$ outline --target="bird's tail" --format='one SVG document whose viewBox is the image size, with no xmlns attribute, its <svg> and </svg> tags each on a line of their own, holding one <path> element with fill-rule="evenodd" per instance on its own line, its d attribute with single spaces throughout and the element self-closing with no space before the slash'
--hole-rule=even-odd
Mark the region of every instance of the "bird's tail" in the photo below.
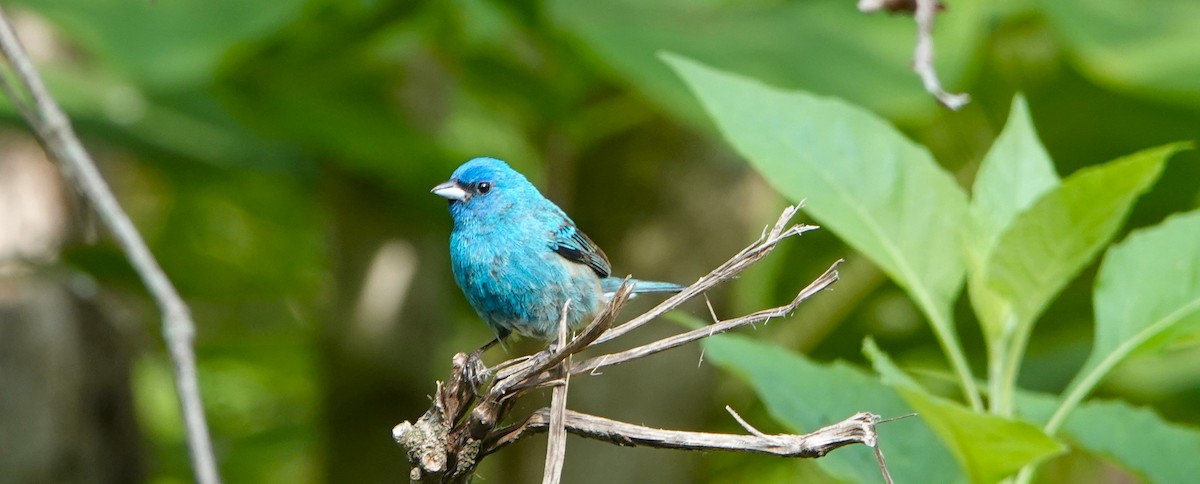
<svg viewBox="0 0 1200 484">
<path fill-rule="evenodd" d="M 672 293 L 682 291 L 686 286 L 666 282 L 647 281 L 631 279 L 634 294 L 657 293 Z M 622 283 L 624 279 L 615 277 L 609 277 L 601 280 L 601 286 L 604 293 L 609 294 L 615 293 Z"/>
</svg>

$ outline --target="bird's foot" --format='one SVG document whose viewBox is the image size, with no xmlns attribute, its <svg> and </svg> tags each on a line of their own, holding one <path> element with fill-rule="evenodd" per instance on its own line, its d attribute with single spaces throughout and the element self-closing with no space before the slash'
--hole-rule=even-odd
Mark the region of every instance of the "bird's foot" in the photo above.
<svg viewBox="0 0 1200 484">
<path fill-rule="evenodd" d="M 463 376 L 470 384 L 476 396 L 483 397 L 483 389 L 489 386 L 494 375 L 482 361 L 482 351 L 477 350 L 468 355 L 467 361 L 463 369 Z"/>
</svg>

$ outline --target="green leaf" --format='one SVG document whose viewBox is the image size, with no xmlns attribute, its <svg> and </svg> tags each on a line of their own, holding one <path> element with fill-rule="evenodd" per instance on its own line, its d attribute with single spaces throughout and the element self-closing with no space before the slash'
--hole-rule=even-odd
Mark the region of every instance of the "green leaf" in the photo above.
<svg viewBox="0 0 1200 484">
<path fill-rule="evenodd" d="M 1157 349 L 1177 338 L 1200 331 L 1200 210 L 1172 217 L 1159 225 L 1137 231 L 1121 243 L 1113 246 L 1104 258 L 1095 287 L 1096 338 L 1092 352 L 1082 369 L 1070 386 L 1066 398 L 1047 427 L 1055 430 L 1068 413 L 1118 364 L 1134 352 Z"/>
<path fill-rule="evenodd" d="M 685 118 L 702 120 L 703 115 L 676 77 L 655 57 L 659 51 L 670 50 L 720 68 L 746 73 L 778 85 L 842 97 L 890 117 L 923 118 L 935 114 L 940 106 L 927 94 L 911 68 L 915 29 L 911 21 L 885 15 L 864 15 L 850 3 L 838 0 L 814 0 L 799 2 L 713 2 L 628 0 L 599 2 L 551 0 L 546 7 L 555 24 L 573 36 L 602 63 L 633 88 Z M 939 16 L 935 36 L 938 71 L 947 86 L 957 86 L 966 72 L 976 46 L 983 38 L 981 24 L 989 6 L 978 2 L 958 2 L 949 13 Z"/>
<path fill-rule="evenodd" d="M 704 344 L 706 359 L 739 376 L 753 387 L 774 417 L 795 432 L 808 432 L 842 420 L 861 410 L 887 417 L 911 413 L 911 409 L 896 393 L 871 375 L 844 363 L 819 364 L 777 346 L 761 343 L 740 336 L 724 335 L 708 339 Z M 950 453 L 938 443 L 938 439 L 922 421 L 910 418 L 879 425 L 880 445 L 886 455 L 889 469 L 898 482 L 955 482 L 961 475 Z M 826 472 L 843 479 L 859 482 L 880 482 L 881 478 L 872 450 L 864 446 L 853 446 L 837 450 L 816 461 Z"/>
<path fill-rule="evenodd" d="M 986 260 L 999 237 L 1009 226 L 1019 213 L 1027 209 L 1043 195 L 1059 185 L 1059 179 L 1055 171 L 1054 165 L 1038 138 L 1025 99 L 1019 95 L 1014 98 L 1006 126 L 996 140 L 983 160 L 975 179 L 972 192 L 972 215 L 975 220 L 974 237 L 968 247 L 979 265 Z"/>
<path fill-rule="evenodd" d="M 999 240 L 988 263 L 984 277 L 989 288 L 1005 301 L 1004 315 L 984 319 L 985 326 L 998 320 L 1002 325 L 998 327 L 986 327 L 989 335 L 1028 334 L 1037 317 L 1051 300 L 1095 255 L 1116 233 L 1137 197 L 1148 189 L 1158 177 L 1168 157 L 1184 148 L 1184 144 L 1173 144 L 1147 150 L 1101 165 L 1082 169 L 1068 178 L 1056 189 L 1046 194 L 1026 212 L 1021 213 Z"/>
<path fill-rule="evenodd" d="M 1189 104 L 1200 108 L 1200 57 L 1195 54 L 1195 46 L 1200 45 L 1200 29 L 1196 29 L 1196 19 L 1200 17 L 1200 3 L 1193 0 L 1158 0 L 1151 2 L 1131 2 L 1123 0 L 1047 0 L 1040 3 L 1051 25 L 1072 52 L 1071 59 L 1092 79 L 1116 89 L 1163 101 Z"/>
<path fill-rule="evenodd" d="M 1095 289 L 1095 307 L 1097 322 L 1096 342 L 1092 352 L 1098 357 L 1106 354 L 1119 355 L 1127 348 L 1151 350 L 1160 348 L 1169 341 L 1154 337 L 1165 334 L 1177 337 L 1186 332 L 1200 329 L 1200 220 L 1200 210 L 1174 216 L 1157 226 L 1136 232 L 1125 241 L 1113 247 L 1105 258 Z"/>
<path fill-rule="evenodd" d="M 962 285 L 965 269 L 959 242 L 960 225 L 966 220 L 967 198 L 949 174 L 940 168 L 926 149 L 909 140 L 877 116 L 839 100 L 773 88 L 747 78 L 717 70 L 678 56 L 665 54 L 666 61 L 685 79 L 734 148 L 755 166 L 772 186 L 793 200 L 808 199 L 806 210 L 823 225 L 869 258 L 906 290 L 928 317 L 974 406 L 978 406 L 974 383 L 961 352 L 953 324 L 951 306 Z"/>
<path fill-rule="evenodd" d="M 1151 409 L 1134 407 L 1127 403 L 1115 401 L 1093 401 L 1081 405 L 1066 421 L 1062 434 L 1072 445 L 1103 457 L 1141 475 L 1149 482 L 1192 482 L 1200 473 L 1200 459 L 1195 458 L 1200 452 L 1200 430 L 1164 420 Z M 1022 392 L 1018 394 L 1018 407 L 1036 421 L 1043 421 L 1052 410 L 1057 399 L 1055 396 Z"/>
<path fill-rule="evenodd" d="M 1013 474 L 1026 465 L 1042 461 L 1064 451 L 1065 447 L 1029 423 L 973 411 L 955 402 L 928 393 L 899 368 L 868 338 L 864 343 L 864 353 L 873 363 L 885 382 L 894 388 L 919 414 L 948 446 L 970 478 L 974 483 L 993 483 Z"/>
<path fill-rule="evenodd" d="M 1060 185 L 1051 160 L 1038 139 L 1024 98 L 1018 95 L 1013 101 L 1007 124 L 983 160 L 974 182 L 970 221 L 965 238 L 971 301 L 982 324 L 990 347 L 1003 348 L 1002 318 L 1005 305 L 1004 299 L 991 290 L 986 281 L 984 268 L 1001 236 L 1008 229 L 1018 214 L 1026 210 L 1048 191 Z"/>
</svg>

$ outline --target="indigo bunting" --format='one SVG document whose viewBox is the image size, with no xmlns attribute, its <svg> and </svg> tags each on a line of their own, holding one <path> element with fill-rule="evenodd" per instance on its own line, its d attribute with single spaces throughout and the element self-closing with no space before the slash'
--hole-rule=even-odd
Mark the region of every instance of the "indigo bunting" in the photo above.
<svg viewBox="0 0 1200 484">
<path fill-rule="evenodd" d="M 434 187 L 430 192 L 448 199 L 453 228 L 450 239 L 450 254 L 455 280 L 474 309 L 498 336 L 480 351 L 513 334 L 546 340 L 556 338 L 565 302 L 571 301 L 565 320 L 571 329 L 589 323 L 622 283 L 622 278 L 611 277 L 611 266 L 605 255 L 558 206 L 546 198 L 522 175 L 502 161 L 491 158 L 475 158 L 458 167 L 448 181 Z M 672 283 L 633 280 L 633 293 L 676 292 L 684 287 Z"/>
</svg>

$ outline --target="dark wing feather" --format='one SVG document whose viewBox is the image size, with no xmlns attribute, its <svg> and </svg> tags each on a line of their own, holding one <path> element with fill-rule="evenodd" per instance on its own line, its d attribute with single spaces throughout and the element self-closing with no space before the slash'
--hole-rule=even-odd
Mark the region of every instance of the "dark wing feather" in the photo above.
<svg viewBox="0 0 1200 484">
<path fill-rule="evenodd" d="M 574 262 L 586 265 L 590 268 L 601 278 L 609 277 L 611 270 L 611 265 L 602 250 L 580 230 L 568 221 L 561 226 L 555 233 L 553 250 L 564 258 Z"/>
</svg>

